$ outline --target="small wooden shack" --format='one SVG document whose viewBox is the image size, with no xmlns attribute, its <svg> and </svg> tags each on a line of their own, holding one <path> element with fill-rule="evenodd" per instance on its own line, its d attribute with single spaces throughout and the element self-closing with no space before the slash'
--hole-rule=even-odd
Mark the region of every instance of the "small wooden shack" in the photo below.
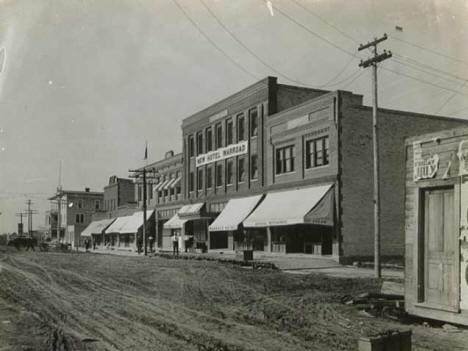
<svg viewBox="0 0 468 351">
<path fill-rule="evenodd" d="M 468 325 L 468 127 L 450 130 L 413 137 L 406 140 L 406 148 L 405 241 L 405 305 L 408 312 L 414 315 L 454 323 Z"/>
</svg>

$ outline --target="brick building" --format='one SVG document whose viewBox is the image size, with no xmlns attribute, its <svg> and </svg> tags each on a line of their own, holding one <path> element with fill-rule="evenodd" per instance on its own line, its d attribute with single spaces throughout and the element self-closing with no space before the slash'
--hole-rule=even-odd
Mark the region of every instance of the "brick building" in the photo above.
<svg viewBox="0 0 468 351">
<path fill-rule="evenodd" d="M 164 224 L 179 211 L 183 204 L 183 183 L 182 179 L 183 161 L 182 153 L 174 154 L 173 150 L 165 153 L 164 159 L 154 162 L 144 167 L 151 171 L 156 178 L 148 181 L 147 192 L 147 207 L 155 210 L 155 227 L 156 243 L 159 248 L 171 249 L 172 245 L 170 241 L 170 237 L 174 232 L 179 233 L 178 228 L 164 228 Z M 143 189 L 142 184 L 137 184 L 137 196 L 138 206 L 142 208 Z"/>
<path fill-rule="evenodd" d="M 48 213 L 51 219 L 50 222 L 49 232 L 52 234 L 52 238 L 55 238 L 64 243 L 70 244 L 74 247 L 80 246 L 80 233 L 91 223 L 93 215 L 103 211 L 103 192 L 91 192 L 88 187 L 84 191 L 68 190 L 61 190 L 55 195 L 49 198 L 51 205 L 51 209 Z M 59 222 L 60 222 L 60 234 L 57 239 L 57 230 Z M 60 215 L 60 221 L 58 219 Z"/>
<path fill-rule="evenodd" d="M 288 253 L 312 253 L 332 256 L 343 261 L 373 256 L 373 241 L 372 142 L 372 110 L 362 104 L 362 96 L 343 91 L 326 91 L 277 84 L 276 78 L 268 77 L 230 96 L 183 120 L 182 125 L 183 146 L 182 199 L 173 209 L 180 208 L 165 225 L 167 229 L 180 229 L 182 235 L 193 240 L 193 246 L 199 248 L 234 250 L 248 246 L 258 251 Z M 382 255 L 387 256 L 402 256 L 404 244 L 403 236 L 404 164 L 404 138 L 412 135 L 465 125 L 463 120 L 383 109 L 379 109 L 382 216 Z M 230 218 L 236 218 L 237 223 L 228 223 Z"/>
<path fill-rule="evenodd" d="M 130 205 L 129 207 L 135 207 L 136 202 L 135 199 L 135 186 L 134 182 L 130 179 L 124 178 L 120 178 L 116 176 L 110 176 L 108 184 L 104 188 L 104 209 L 108 217 L 111 218 L 119 214 L 118 209 Z"/>
</svg>

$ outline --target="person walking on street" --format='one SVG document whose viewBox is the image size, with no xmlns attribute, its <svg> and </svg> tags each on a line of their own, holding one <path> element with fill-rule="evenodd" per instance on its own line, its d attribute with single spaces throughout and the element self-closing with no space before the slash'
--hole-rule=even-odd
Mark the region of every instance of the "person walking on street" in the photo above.
<svg viewBox="0 0 468 351">
<path fill-rule="evenodd" d="M 171 238 L 173 246 L 173 254 L 175 257 L 176 253 L 178 257 L 179 251 L 178 239 L 177 235 L 173 234 Z"/>
<path fill-rule="evenodd" d="M 85 248 L 86 252 L 88 252 L 90 245 L 89 240 L 87 239 L 85 239 L 85 243 L 83 244 L 85 244 Z"/>
</svg>

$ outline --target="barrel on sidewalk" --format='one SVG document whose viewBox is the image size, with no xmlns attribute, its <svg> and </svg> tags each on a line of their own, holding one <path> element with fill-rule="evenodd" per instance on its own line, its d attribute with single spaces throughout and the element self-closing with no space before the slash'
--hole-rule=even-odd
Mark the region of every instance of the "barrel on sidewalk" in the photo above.
<svg viewBox="0 0 468 351">
<path fill-rule="evenodd" d="M 246 261 L 252 261 L 253 259 L 253 250 L 243 250 L 243 260 Z"/>
</svg>

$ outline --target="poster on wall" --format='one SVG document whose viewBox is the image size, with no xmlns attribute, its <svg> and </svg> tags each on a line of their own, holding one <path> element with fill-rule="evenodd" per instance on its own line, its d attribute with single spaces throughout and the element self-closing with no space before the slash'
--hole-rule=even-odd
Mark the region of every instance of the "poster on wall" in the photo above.
<svg viewBox="0 0 468 351">
<path fill-rule="evenodd" d="M 430 179 L 435 177 L 437 173 L 439 165 L 439 156 L 436 154 L 425 158 L 422 156 L 421 141 L 413 142 L 413 177 L 414 181 L 425 179 Z"/>
</svg>

